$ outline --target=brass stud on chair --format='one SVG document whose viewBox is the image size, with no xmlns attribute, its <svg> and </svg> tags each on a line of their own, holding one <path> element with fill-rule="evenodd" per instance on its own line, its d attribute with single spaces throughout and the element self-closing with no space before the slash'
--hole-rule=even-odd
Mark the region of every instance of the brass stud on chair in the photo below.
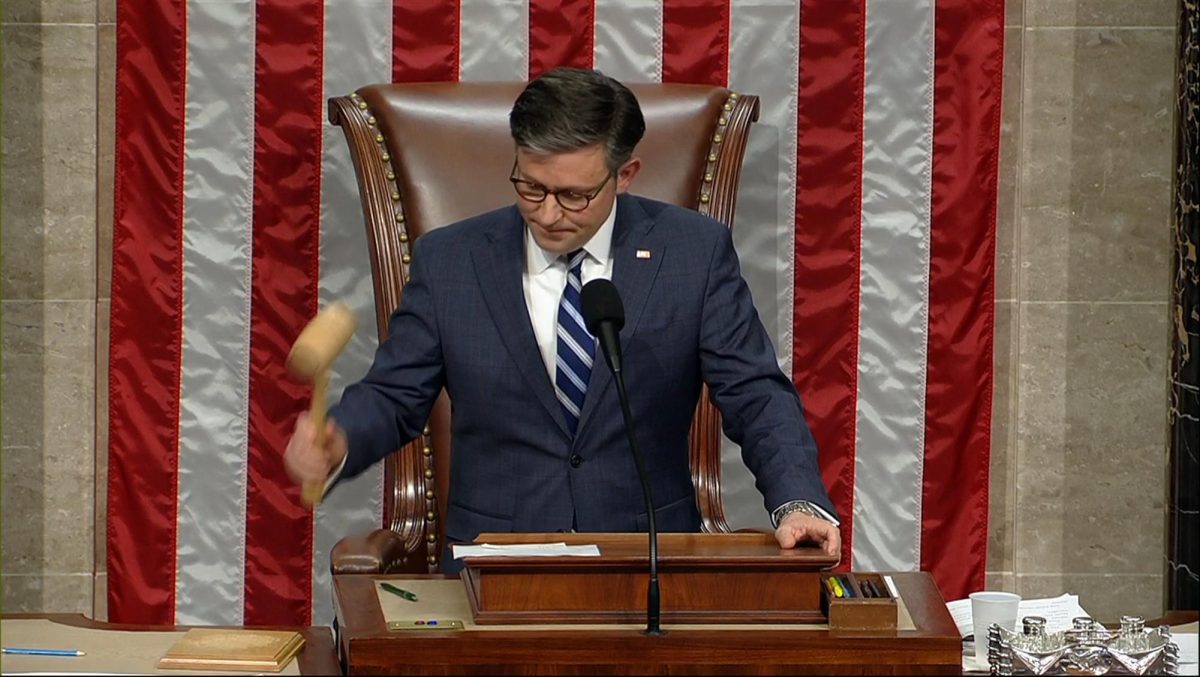
<svg viewBox="0 0 1200 677">
<path fill-rule="evenodd" d="M 718 158 L 717 154 L 715 151 L 711 151 L 708 156 L 708 158 L 707 158 L 709 162 L 716 162 Z"/>
<path fill-rule="evenodd" d="M 375 141 L 382 144 L 384 142 L 384 138 L 382 134 L 380 133 L 375 135 Z"/>
<path fill-rule="evenodd" d="M 390 159 L 390 155 L 387 151 L 383 151 L 381 155 L 381 159 L 384 161 L 389 161 Z"/>
<path fill-rule="evenodd" d="M 428 561 L 431 565 L 435 565 L 437 564 L 437 560 L 436 556 L 432 555 L 428 556 Z"/>
<path fill-rule="evenodd" d="M 409 238 L 406 232 L 402 231 L 400 234 L 399 239 L 401 243 L 406 243 L 408 242 Z"/>
<path fill-rule="evenodd" d="M 708 203 L 710 198 L 708 193 L 706 192 L 701 194 L 700 198 L 700 202 L 704 204 Z"/>
<path fill-rule="evenodd" d="M 432 455 L 433 451 L 431 447 L 429 446 L 424 446 L 422 450 L 422 454 L 425 456 L 429 456 Z"/>
<path fill-rule="evenodd" d="M 423 428 L 422 433 L 423 435 L 427 436 L 431 435 L 431 428 L 428 424 Z"/>
<path fill-rule="evenodd" d="M 400 195 L 397 191 L 393 191 L 391 194 L 391 199 L 394 201 L 399 201 L 400 199 Z"/>
<path fill-rule="evenodd" d="M 707 182 L 711 182 L 713 179 L 713 175 L 711 171 L 705 173 L 704 177 L 704 181 Z"/>
<path fill-rule="evenodd" d="M 408 254 L 403 254 L 401 258 L 402 258 L 403 263 L 407 264 L 411 262 L 411 256 Z"/>
<path fill-rule="evenodd" d="M 395 219 L 397 223 L 404 223 L 405 219 L 404 214 L 400 211 L 395 211 Z"/>
<path fill-rule="evenodd" d="M 432 479 L 434 475 L 432 468 L 428 468 L 424 471 L 424 475 L 426 479 Z"/>
<path fill-rule="evenodd" d="M 373 115 L 369 115 L 367 120 L 367 124 L 373 127 L 376 123 L 376 119 Z"/>
<path fill-rule="evenodd" d="M 427 500 L 433 500 L 435 495 L 433 490 L 428 490 L 425 492 L 425 496 Z"/>
<path fill-rule="evenodd" d="M 713 134 L 713 142 L 717 144 L 721 143 L 723 138 L 723 135 L 719 132 Z"/>
<path fill-rule="evenodd" d="M 386 172 L 386 176 L 388 180 L 394 180 L 395 178 L 395 174 L 393 171 L 389 170 Z"/>
<path fill-rule="evenodd" d="M 431 543 L 435 543 L 437 539 L 437 538 L 436 534 L 432 533 L 428 533 L 426 538 L 427 542 Z"/>
<path fill-rule="evenodd" d="M 728 118 L 724 116 L 723 116 L 719 118 L 718 123 L 721 126 L 726 126 L 728 123 Z"/>
<path fill-rule="evenodd" d="M 740 97 L 739 93 L 735 92 L 730 92 L 729 97 L 732 100 L 736 100 Z"/>
<path fill-rule="evenodd" d="M 366 102 L 361 100 L 357 98 L 357 95 L 353 95 L 352 98 L 357 102 L 359 110 L 367 110 L 368 106 Z"/>
<path fill-rule="evenodd" d="M 723 105 L 723 109 L 727 112 L 731 112 L 733 109 L 733 105 L 728 102 Z"/>
</svg>

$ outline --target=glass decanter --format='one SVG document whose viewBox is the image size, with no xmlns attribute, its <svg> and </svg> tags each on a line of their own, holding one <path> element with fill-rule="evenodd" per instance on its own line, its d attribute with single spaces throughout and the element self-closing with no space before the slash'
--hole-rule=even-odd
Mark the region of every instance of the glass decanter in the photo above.
<svg viewBox="0 0 1200 677">
<path fill-rule="evenodd" d="M 1112 666 L 1112 660 L 1108 652 L 1108 644 L 1114 636 L 1100 623 L 1089 617 L 1079 617 L 1072 620 L 1072 628 L 1066 632 L 1067 648 L 1061 662 L 1064 672 L 1073 675 L 1090 675 L 1094 676 L 1107 674 Z"/>
<path fill-rule="evenodd" d="M 1047 633 L 1045 629 L 1046 621 L 1044 617 L 1029 616 L 1022 619 L 1022 634 L 1012 633 L 1007 638 L 1013 655 L 1035 675 L 1044 675 L 1056 665 L 1067 650 L 1066 636 L 1064 632 Z M 1008 633 L 1006 629 L 1001 628 L 1001 633 Z"/>
<path fill-rule="evenodd" d="M 1108 645 L 1108 653 L 1129 672 L 1136 675 L 1143 675 L 1148 671 L 1170 643 L 1170 630 L 1165 626 L 1155 630 L 1146 629 L 1144 620 L 1141 616 L 1122 616 L 1117 636 Z"/>
</svg>

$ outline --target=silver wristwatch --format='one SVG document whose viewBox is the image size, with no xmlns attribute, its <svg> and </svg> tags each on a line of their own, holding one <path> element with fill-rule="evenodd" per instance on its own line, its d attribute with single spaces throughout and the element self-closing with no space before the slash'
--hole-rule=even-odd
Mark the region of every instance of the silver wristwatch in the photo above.
<svg viewBox="0 0 1200 677">
<path fill-rule="evenodd" d="M 771 515 L 772 527 L 777 528 L 786 515 L 796 512 L 800 512 L 812 517 L 830 522 L 836 525 L 838 522 L 823 510 L 811 502 L 803 500 L 796 500 L 785 503 L 774 510 Z"/>
</svg>

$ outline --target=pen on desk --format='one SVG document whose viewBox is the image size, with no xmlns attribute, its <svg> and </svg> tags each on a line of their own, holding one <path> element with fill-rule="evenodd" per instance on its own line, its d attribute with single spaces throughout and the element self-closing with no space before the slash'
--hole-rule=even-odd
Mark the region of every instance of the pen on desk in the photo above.
<svg viewBox="0 0 1200 677">
<path fill-rule="evenodd" d="M 380 585 L 385 590 L 391 593 L 399 596 L 406 600 L 413 602 L 419 601 L 418 600 L 417 596 L 411 592 L 397 587 L 386 582 L 382 582 Z"/>
<path fill-rule="evenodd" d="M 879 598 L 885 596 L 880 590 L 874 581 L 870 581 L 869 584 L 872 592 L 872 596 Z"/>
<path fill-rule="evenodd" d="M 827 580 L 830 588 L 836 597 L 840 598 L 844 597 L 844 592 L 836 577 L 830 576 Z"/>
<path fill-rule="evenodd" d="M 848 598 L 852 598 L 857 596 L 854 591 L 854 588 L 851 579 L 848 575 L 838 575 L 838 580 L 844 592 L 844 596 Z"/>
<path fill-rule="evenodd" d="M 3 647 L 0 652 L 4 654 L 44 656 L 73 657 L 85 656 L 85 652 L 79 650 L 32 648 Z"/>
</svg>

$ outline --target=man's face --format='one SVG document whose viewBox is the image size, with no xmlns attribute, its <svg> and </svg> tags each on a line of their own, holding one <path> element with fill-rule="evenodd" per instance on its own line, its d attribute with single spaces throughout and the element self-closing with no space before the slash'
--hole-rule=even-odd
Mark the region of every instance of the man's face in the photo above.
<svg viewBox="0 0 1200 677">
<path fill-rule="evenodd" d="M 551 254 L 567 254 L 580 248 L 592 238 L 609 214 L 618 193 L 626 190 L 640 166 L 640 161 L 634 157 L 622 167 L 614 179 L 606 166 L 602 143 L 576 150 L 552 154 L 536 154 L 522 148 L 517 149 L 513 177 L 535 187 L 540 186 L 549 192 L 543 201 L 537 202 L 517 195 L 517 205 L 538 245 Z M 596 195 L 582 211 L 568 211 L 561 206 L 553 192 L 570 192 L 579 195 Z"/>
</svg>

